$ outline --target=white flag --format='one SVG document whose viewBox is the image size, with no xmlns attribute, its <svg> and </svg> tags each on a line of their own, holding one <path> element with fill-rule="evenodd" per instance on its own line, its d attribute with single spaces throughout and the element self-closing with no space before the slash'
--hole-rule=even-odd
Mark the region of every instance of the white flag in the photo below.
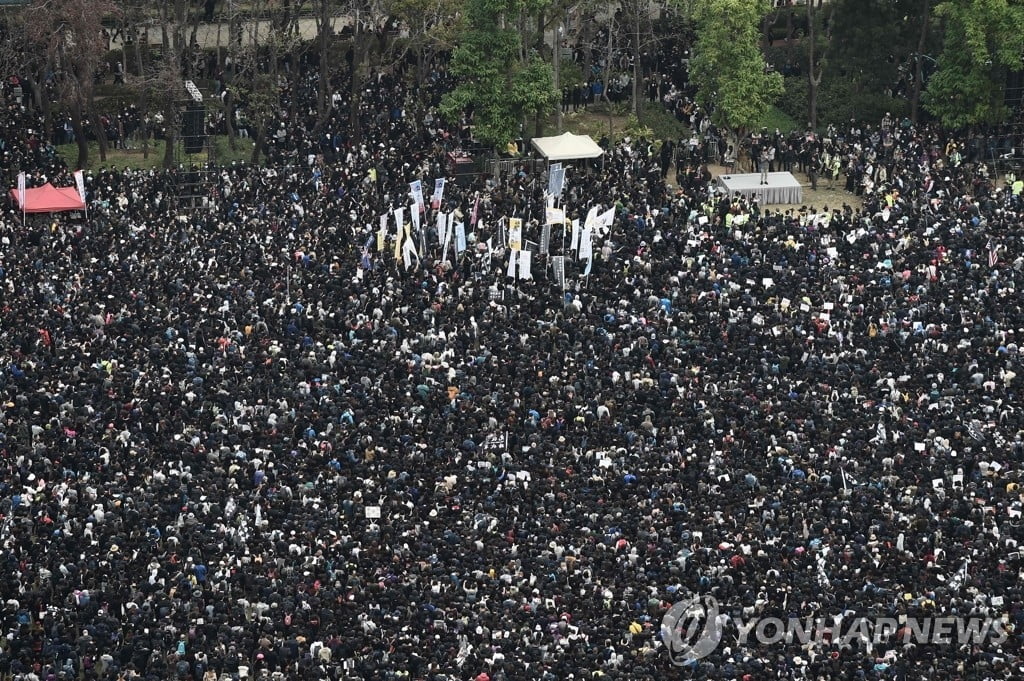
<svg viewBox="0 0 1024 681">
<path fill-rule="evenodd" d="M 584 223 L 584 227 L 594 227 L 598 218 L 599 206 L 593 206 L 588 212 Z"/>
<path fill-rule="evenodd" d="M 420 230 L 420 221 L 421 219 L 420 214 L 420 210 L 415 205 L 410 212 L 414 229 L 418 231 Z"/>
<path fill-rule="evenodd" d="M 575 250 L 579 247 L 580 233 L 580 223 L 578 219 L 574 219 L 571 224 L 572 228 L 571 235 L 571 240 L 570 249 Z"/>
<path fill-rule="evenodd" d="M 26 198 L 26 176 L 24 172 L 20 172 L 18 176 L 18 200 L 20 206 L 24 213 L 25 207 Z"/>
</svg>

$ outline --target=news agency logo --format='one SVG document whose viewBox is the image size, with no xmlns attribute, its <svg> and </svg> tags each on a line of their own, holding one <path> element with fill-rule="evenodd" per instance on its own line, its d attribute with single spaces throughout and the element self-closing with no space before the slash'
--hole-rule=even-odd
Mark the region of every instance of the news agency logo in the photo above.
<svg viewBox="0 0 1024 681">
<path fill-rule="evenodd" d="M 696 596 L 676 602 L 664 615 L 660 626 L 662 639 L 668 649 L 672 663 L 678 666 L 687 666 L 709 655 L 716 649 L 722 638 L 723 630 L 716 599 L 710 596 Z"/>
<path fill-rule="evenodd" d="M 791 643 L 802 645 L 813 643 L 842 647 L 847 646 L 909 644 L 939 646 L 989 646 L 996 649 L 1009 638 L 1007 626 L 1003 619 L 984 617 L 903 617 L 899 619 L 882 617 L 808 618 L 789 618 L 765 617 L 745 620 L 720 613 L 718 602 L 712 596 L 694 596 L 675 603 L 662 618 L 660 633 L 673 665 L 689 666 L 713 653 L 721 642 L 727 625 L 739 646 Z"/>
</svg>

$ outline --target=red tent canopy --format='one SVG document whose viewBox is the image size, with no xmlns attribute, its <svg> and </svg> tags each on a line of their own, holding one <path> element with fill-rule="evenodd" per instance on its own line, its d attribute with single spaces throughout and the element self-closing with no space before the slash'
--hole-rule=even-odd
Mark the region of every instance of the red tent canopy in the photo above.
<svg viewBox="0 0 1024 681">
<path fill-rule="evenodd" d="M 85 203 L 79 195 L 76 188 L 72 187 L 57 188 L 48 183 L 40 187 L 26 189 L 25 206 L 20 205 L 17 189 L 10 189 L 10 195 L 19 208 L 28 213 L 50 213 L 68 211 L 79 211 L 85 209 Z"/>
</svg>

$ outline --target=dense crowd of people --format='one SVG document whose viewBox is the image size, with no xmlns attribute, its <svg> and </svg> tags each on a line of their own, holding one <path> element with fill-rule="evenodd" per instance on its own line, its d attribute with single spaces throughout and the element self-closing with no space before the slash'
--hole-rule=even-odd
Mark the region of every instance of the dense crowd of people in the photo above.
<svg viewBox="0 0 1024 681">
<path fill-rule="evenodd" d="M 1021 430 L 1019 351 L 1024 328 L 1021 181 L 992 177 L 983 164 L 956 158 L 955 140 L 933 126 L 880 124 L 791 138 L 792 145 L 863 186 L 846 204 L 781 211 L 720 192 L 707 173 L 704 137 L 680 140 L 667 160 L 647 139 L 610 143 L 601 161 L 570 167 L 558 205 L 572 221 L 613 210 L 611 227 L 593 230 L 592 261 L 579 260 L 580 235 L 557 223 L 544 239 L 547 174 L 526 169 L 503 176 L 451 177 L 446 155 L 460 135 L 435 112 L 446 74 L 438 65 L 431 88 L 413 89 L 399 74 L 374 77 L 364 98 L 361 140 L 349 137 L 344 106 L 316 140 L 307 120 L 282 122 L 266 166 L 229 165 L 209 175 L 206 199 L 185 207 L 167 173 L 111 168 L 86 175 L 88 218 L 29 217 L 10 204 L 0 222 L 0 518 L 0 678 L 27 681 L 66 679 L 374 679 L 510 681 L 522 679 L 1010 679 L 1021 677 Z M 821 640 L 739 644 L 732 629 L 706 659 L 676 669 L 660 637 L 662 615 L 685 594 L 713 595 L 726 613 L 804 617 L 986 614 L 1004 621 L 1010 637 L 997 647 Z M 73 184 L 62 159 L 19 137 L 34 124 L 25 105 L 8 100 L 3 167 L 27 171 L 30 184 Z M 531 278 L 508 277 L 510 219 L 523 219 L 523 242 L 535 242 Z M 681 84 L 663 97 L 672 110 L 699 117 Z M 438 231 L 438 213 L 463 226 L 466 249 Z M 409 182 L 424 181 L 425 208 L 415 223 Z M 431 202 L 432 179 L 449 175 L 440 203 Z M 564 285 L 551 269 L 554 256 L 566 257 Z M 800 163 L 786 136 L 781 163 Z"/>
</svg>

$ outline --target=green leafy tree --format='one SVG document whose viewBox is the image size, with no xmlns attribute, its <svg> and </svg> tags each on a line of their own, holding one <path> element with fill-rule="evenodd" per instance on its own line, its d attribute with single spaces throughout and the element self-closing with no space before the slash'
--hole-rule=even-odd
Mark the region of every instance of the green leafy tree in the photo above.
<svg viewBox="0 0 1024 681">
<path fill-rule="evenodd" d="M 697 99 L 699 104 L 714 111 L 713 120 L 740 136 L 758 125 L 774 102 L 784 93 L 783 80 L 780 74 L 767 72 L 764 57 L 759 47 L 761 18 L 768 9 L 767 0 L 709 0 L 695 9 L 698 31 L 695 55 L 691 63 L 691 79 L 697 86 Z"/>
<path fill-rule="evenodd" d="M 475 139 L 493 146 L 502 146 L 517 137 L 527 116 L 550 113 L 558 99 L 553 82 L 552 67 L 539 53 L 526 49 L 523 34 L 510 18 L 521 19 L 530 8 L 519 0 L 467 0 L 465 7 L 465 23 L 453 55 L 450 70 L 459 80 L 455 89 L 443 98 L 440 111 L 449 120 L 456 120 L 465 113 L 471 112 Z"/>
<path fill-rule="evenodd" d="M 1008 112 L 1003 100 L 1003 92 L 1007 71 L 1020 68 L 1024 49 L 1024 4 L 1011 0 L 947 0 L 938 5 L 935 11 L 945 25 L 943 49 L 938 60 L 936 73 L 931 77 L 923 97 L 923 106 L 946 126 L 951 128 L 1001 121 Z"/>
</svg>

